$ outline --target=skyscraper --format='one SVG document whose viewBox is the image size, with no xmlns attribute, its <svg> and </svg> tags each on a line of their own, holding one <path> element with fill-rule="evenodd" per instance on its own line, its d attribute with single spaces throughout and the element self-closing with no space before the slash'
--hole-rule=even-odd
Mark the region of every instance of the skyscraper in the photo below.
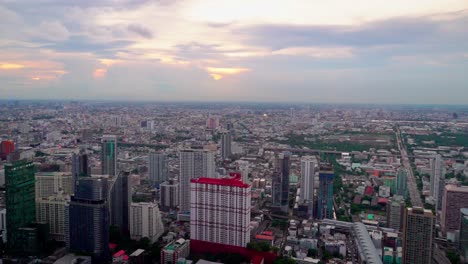
<svg viewBox="0 0 468 264">
<path fill-rule="evenodd" d="M 207 177 L 211 178 L 215 176 L 215 172 L 214 153 L 206 150 L 192 149 L 184 150 L 179 152 L 180 166 L 179 184 L 180 188 L 179 193 L 180 195 L 179 200 L 180 210 L 182 213 L 190 211 L 190 195 L 188 195 L 190 192 L 190 180 L 194 178 L 201 177 Z"/>
<path fill-rule="evenodd" d="M 50 236 L 57 241 L 66 241 L 66 236 L 68 232 L 66 228 L 66 224 L 67 220 L 65 215 L 65 211 L 70 201 L 69 195 L 62 195 L 58 195 L 49 197 L 50 198 L 44 198 L 36 199 L 36 218 L 37 222 L 45 222 L 49 224 L 50 232 Z"/>
<path fill-rule="evenodd" d="M 17 253 L 21 252 L 25 250 L 23 246 L 26 244 L 23 238 L 22 232 L 20 229 L 34 222 L 36 217 L 35 194 L 35 180 L 34 176 L 35 172 L 35 168 L 33 163 L 25 160 L 20 160 L 5 165 L 6 206 L 7 213 L 6 216 L 6 222 L 8 234 L 8 248 L 10 252 Z"/>
<path fill-rule="evenodd" d="M 109 197 L 108 201 L 110 210 L 110 224 L 119 227 L 122 234 L 129 234 L 129 214 L 131 199 L 131 189 L 129 177 L 130 172 L 126 171 L 122 171 L 116 176 L 110 177 L 108 181 L 109 187 Z"/>
<path fill-rule="evenodd" d="M 460 232 L 460 236 L 459 247 L 461 255 L 464 258 L 465 262 L 468 262 L 468 208 L 464 208 L 460 209 L 460 226 L 459 228 Z"/>
<path fill-rule="evenodd" d="M 445 183 L 444 161 L 443 160 L 441 156 L 442 155 L 437 155 L 432 159 L 430 160 L 430 164 L 432 172 L 431 174 L 430 183 L 430 192 L 432 197 L 433 197 L 436 209 L 436 210 L 440 210 L 442 206 L 442 200 L 443 190 Z"/>
<path fill-rule="evenodd" d="M 0 160 L 6 160 L 9 154 L 15 150 L 14 142 L 10 140 L 5 140 L 0 143 Z"/>
<path fill-rule="evenodd" d="M 105 175 L 109 175 L 113 176 L 117 175 L 117 137 L 114 135 L 105 135 L 102 137 L 101 146 L 101 164 L 102 174 Z"/>
<path fill-rule="evenodd" d="M 403 226 L 403 264 L 424 263 L 432 263 L 433 245 L 433 236 L 435 217 L 432 212 L 432 211 L 424 209 L 420 207 L 414 207 L 412 208 L 407 208 L 406 211 Z"/>
<path fill-rule="evenodd" d="M 313 213 L 314 197 L 314 187 L 315 169 L 317 162 L 316 157 L 310 156 L 304 156 L 301 160 L 301 170 L 300 193 L 300 203 L 307 204 L 309 213 L 308 213 L 311 218 Z"/>
<path fill-rule="evenodd" d="M 441 228 L 443 233 L 446 234 L 449 232 L 453 232 L 459 228 L 460 220 L 460 208 L 468 208 L 468 186 L 463 186 L 447 185 L 444 192 L 441 219 Z"/>
<path fill-rule="evenodd" d="M 163 182 L 167 180 L 167 174 L 166 159 L 166 155 L 161 153 L 158 153 L 152 152 L 150 153 L 149 154 L 149 178 L 152 184 L 154 185 L 158 185 Z"/>
<path fill-rule="evenodd" d="M 405 202 L 403 197 L 395 195 L 388 201 L 387 206 L 386 214 L 387 222 L 387 227 L 392 228 L 398 231 L 402 230 L 405 210 Z"/>
<path fill-rule="evenodd" d="M 107 200 L 108 193 L 107 186 L 107 178 L 82 177 L 77 182 L 75 195 L 72 198 L 66 214 L 68 217 L 67 227 L 69 231 L 69 235 L 67 238 L 67 245 L 72 252 L 85 252 L 93 256 L 93 262 L 99 263 L 103 263 L 108 261 L 110 257 L 109 252 L 109 210 Z"/>
<path fill-rule="evenodd" d="M 160 185 L 160 195 L 161 207 L 166 210 L 171 209 L 175 209 L 179 204 L 179 183 L 174 180 L 170 180 L 165 182 Z"/>
<path fill-rule="evenodd" d="M 89 177 L 90 175 L 90 168 L 88 162 L 88 156 L 82 148 L 79 153 L 73 153 L 72 158 L 72 171 L 73 185 L 74 187 L 74 182 L 80 177 Z"/>
<path fill-rule="evenodd" d="M 232 136 L 229 132 L 225 132 L 221 134 L 221 141 L 220 139 L 221 145 L 221 156 L 223 160 L 229 159 L 231 157 L 232 153 L 231 149 L 232 141 Z"/>
<path fill-rule="evenodd" d="M 290 167 L 291 161 L 290 163 L 291 153 L 289 152 L 284 152 L 279 154 L 278 158 L 276 161 L 276 168 L 275 173 L 272 180 L 272 206 L 279 208 L 280 211 L 284 212 L 288 212 L 289 206 L 289 185 Z"/>
<path fill-rule="evenodd" d="M 130 232 L 131 238 L 135 240 L 139 240 L 142 238 L 147 237 L 152 243 L 156 242 L 159 237 L 163 234 L 164 228 L 158 206 L 154 203 L 146 203 L 142 202 L 140 203 L 132 203 L 130 211 Z"/>
<path fill-rule="evenodd" d="M 334 173 L 331 165 L 327 164 L 321 164 L 319 171 L 319 184 L 318 191 L 317 214 L 317 218 L 322 219 L 326 218 L 331 219 L 333 218 L 333 189 Z"/>
<path fill-rule="evenodd" d="M 407 196 L 407 173 L 406 169 L 402 168 L 401 167 L 398 171 L 397 176 L 395 192 L 394 194 L 406 198 Z"/>
<path fill-rule="evenodd" d="M 229 178 L 207 178 L 203 177 L 197 178 L 191 180 L 191 188 L 190 235 L 191 240 L 198 240 L 221 244 L 245 247 L 250 240 L 250 225 L 251 187 L 241 181 L 241 175 L 238 173 L 231 173 Z"/>
<path fill-rule="evenodd" d="M 72 176 L 70 173 L 58 172 L 36 172 L 35 175 L 35 195 L 36 199 L 47 198 L 54 196 L 60 193 L 66 195 L 72 195 L 74 192 L 74 184 L 72 180 Z"/>
</svg>

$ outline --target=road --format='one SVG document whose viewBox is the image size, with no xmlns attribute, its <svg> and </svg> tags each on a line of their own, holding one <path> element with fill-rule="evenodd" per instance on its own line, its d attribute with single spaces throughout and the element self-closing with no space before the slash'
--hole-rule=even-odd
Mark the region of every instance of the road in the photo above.
<svg viewBox="0 0 468 264">
<path fill-rule="evenodd" d="M 400 151 L 403 165 L 406 169 L 408 173 L 407 177 L 408 185 L 407 183 L 408 188 L 408 192 L 409 192 L 412 205 L 415 206 L 423 207 L 423 202 L 422 202 L 419 190 L 418 191 L 416 180 L 411 166 L 405 145 L 404 145 L 402 140 L 401 135 L 399 128 L 397 128 L 396 131 L 396 135 L 398 147 Z"/>
</svg>

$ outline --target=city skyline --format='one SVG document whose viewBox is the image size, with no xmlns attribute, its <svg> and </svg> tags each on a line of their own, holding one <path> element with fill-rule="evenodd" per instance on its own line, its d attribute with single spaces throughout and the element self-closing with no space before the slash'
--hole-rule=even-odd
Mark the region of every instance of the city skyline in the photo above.
<svg viewBox="0 0 468 264">
<path fill-rule="evenodd" d="M 0 92 L 6 100 L 35 99 L 163 101 L 242 101 L 280 102 L 438 104 L 468 104 L 468 90 L 464 89 L 468 80 L 465 73 L 468 66 L 468 49 L 462 44 L 467 42 L 468 4 L 464 1 L 413 1 L 409 4 L 405 1 L 362 1 L 350 3 L 334 1 L 324 3 L 298 2 L 291 4 L 280 1 L 254 1 L 247 5 L 225 0 L 222 5 L 207 1 L 108 1 L 72 3 L 55 1 L 0 1 L 0 14 L 2 18 L 0 45 Z"/>
</svg>

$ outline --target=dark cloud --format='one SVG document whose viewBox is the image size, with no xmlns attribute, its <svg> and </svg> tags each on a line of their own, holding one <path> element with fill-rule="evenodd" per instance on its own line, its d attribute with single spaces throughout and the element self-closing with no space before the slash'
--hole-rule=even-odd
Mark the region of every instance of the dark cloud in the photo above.
<svg viewBox="0 0 468 264">
<path fill-rule="evenodd" d="M 128 31 L 132 32 L 144 38 L 149 39 L 153 38 L 153 34 L 151 30 L 150 30 L 144 26 L 139 24 L 131 24 L 127 26 Z"/>
<path fill-rule="evenodd" d="M 258 25 L 237 29 L 233 32 L 236 34 L 244 35 L 250 44 L 260 45 L 278 49 L 294 46 L 324 46 L 328 45 L 368 47 L 369 46 L 392 45 L 422 43 L 428 42 L 435 43 L 441 43 L 453 40 L 468 40 L 468 12 L 462 16 L 458 16 L 452 18 L 438 21 L 430 17 L 412 18 L 395 18 L 387 20 L 366 23 L 361 25 L 353 26 L 346 26 L 272 25 Z M 453 29 L 457 29 L 455 33 Z"/>
</svg>

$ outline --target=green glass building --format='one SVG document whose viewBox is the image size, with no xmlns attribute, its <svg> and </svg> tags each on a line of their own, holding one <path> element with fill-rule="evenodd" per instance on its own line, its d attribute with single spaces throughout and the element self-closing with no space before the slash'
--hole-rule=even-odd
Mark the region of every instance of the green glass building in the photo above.
<svg viewBox="0 0 468 264">
<path fill-rule="evenodd" d="M 36 213 L 35 198 L 35 167 L 33 163 L 25 160 L 19 160 L 5 165 L 6 206 L 7 213 L 6 216 L 6 221 L 8 233 L 8 237 L 7 244 L 8 248 L 11 253 L 19 253 L 24 252 L 24 234 L 23 229 L 35 222 Z"/>
</svg>

